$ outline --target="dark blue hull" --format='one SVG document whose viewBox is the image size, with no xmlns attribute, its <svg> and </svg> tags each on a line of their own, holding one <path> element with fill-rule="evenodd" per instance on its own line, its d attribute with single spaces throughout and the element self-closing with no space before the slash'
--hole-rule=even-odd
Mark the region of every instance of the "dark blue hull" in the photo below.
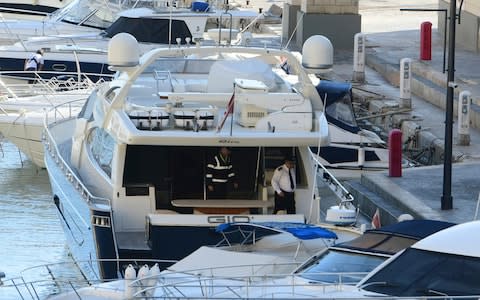
<svg viewBox="0 0 480 300">
<path fill-rule="evenodd" d="M 45 60 L 44 66 L 42 70 L 43 71 L 37 74 L 44 79 L 49 79 L 53 77 L 66 80 L 70 77 L 76 80 L 77 79 L 76 72 L 78 72 L 77 66 L 74 61 L 60 60 Z M 96 82 L 101 79 L 106 80 L 110 80 L 114 72 L 108 69 L 108 64 L 96 62 L 79 62 L 81 73 L 87 73 L 90 80 Z M 32 78 L 33 74 L 20 73 L 7 73 L 10 71 L 23 71 L 23 67 L 26 59 L 6 57 L 0 57 L 0 63 L 2 75 L 12 77 L 18 79 L 23 79 L 27 80 Z"/>
<path fill-rule="evenodd" d="M 0 13 L 10 13 L 28 15 L 40 16 L 44 16 L 53 12 L 59 8 L 56 7 L 41 5 L 26 4 L 18 3 L 0 3 Z"/>
</svg>

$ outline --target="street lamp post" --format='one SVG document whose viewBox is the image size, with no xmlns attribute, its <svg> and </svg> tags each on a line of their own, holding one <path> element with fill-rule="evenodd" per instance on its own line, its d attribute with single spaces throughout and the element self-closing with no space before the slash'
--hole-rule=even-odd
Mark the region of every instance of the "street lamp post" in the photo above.
<svg viewBox="0 0 480 300">
<path fill-rule="evenodd" d="M 456 0 L 450 0 L 449 38 L 448 64 L 447 83 L 446 111 L 445 128 L 445 141 L 444 164 L 443 189 L 443 194 L 441 200 L 441 210 L 449 210 L 453 208 L 451 191 L 452 171 L 452 165 L 453 123 L 453 102 L 455 83 L 454 84 L 455 62 L 455 44 L 456 10 Z"/>
</svg>

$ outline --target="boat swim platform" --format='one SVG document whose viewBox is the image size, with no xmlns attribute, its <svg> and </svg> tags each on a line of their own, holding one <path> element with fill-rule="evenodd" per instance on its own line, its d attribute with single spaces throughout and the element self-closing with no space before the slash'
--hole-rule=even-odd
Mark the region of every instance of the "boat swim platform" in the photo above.
<svg viewBox="0 0 480 300">
<path fill-rule="evenodd" d="M 475 162 L 456 163 L 452 164 L 452 178 L 451 191 L 453 208 L 449 210 L 441 210 L 441 202 L 443 191 L 443 165 L 409 168 L 403 168 L 401 177 L 390 177 L 388 171 L 363 173 L 359 179 L 354 179 L 344 182 L 359 203 L 361 212 L 371 219 L 378 207 L 380 212 L 381 224 L 385 225 L 397 222 L 397 218 L 403 214 L 409 214 L 416 219 L 431 219 L 459 223 L 471 221 L 480 218 L 478 203 L 480 199 L 480 178 L 478 174 L 480 170 L 480 162 Z"/>
</svg>

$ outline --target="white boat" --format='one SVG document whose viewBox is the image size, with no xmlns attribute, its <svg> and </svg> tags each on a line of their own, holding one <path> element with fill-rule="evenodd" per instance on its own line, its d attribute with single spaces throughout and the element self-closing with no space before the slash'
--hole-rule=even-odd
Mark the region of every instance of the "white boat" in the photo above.
<svg viewBox="0 0 480 300">
<path fill-rule="evenodd" d="M 277 272 L 281 273 L 290 272 L 315 253 L 329 246 L 357 237 L 362 234 L 357 228 L 351 227 L 327 225 L 323 227 L 298 223 L 275 222 L 277 223 L 240 223 L 221 225 L 216 228 L 223 233 L 226 241 L 230 236 L 241 231 L 245 234 L 244 244 L 214 247 L 203 246 L 169 268 L 170 272 L 186 269 L 190 270 L 195 269 L 197 275 L 203 274 L 214 275 L 209 270 L 214 270 L 215 276 L 225 276 L 233 271 L 238 275 L 242 274 L 252 276 Z M 42 299 L 46 298 L 50 299 L 56 295 L 61 299 L 69 299 L 73 296 L 68 291 L 81 291 L 82 299 L 89 299 L 85 294 L 83 287 L 94 285 L 97 291 L 103 290 L 97 288 L 98 281 L 88 281 L 83 277 L 72 274 L 64 275 L 64 270 L 71 270 L 73 262 L 56 262 L 56 263 L 33 266 L 23 271 L 19 274 L 9 274 L 8 278 L 3 278 L 0 271 L 0 295 L 5 299 L 28 299 L 33 294 Z M 130 266 L 125 270 L 125 274 L 134 273 L 144 274 L 148 266 L 136 265 Z M 149 272 L 160 272 L 158 265 L 161 261 L 152 260 L 148 262 L 152 267 Z M 114 292 L 118 295 L 126 295 L 122 291 L 124 287 L 123 282 L 117 280 L 120 287 Z M 271 231 L 272 234 L 258 239 L 255 235 L 266 230 Z M 97 293 L 97 297 L 106 296 L 106 294 Z M 45 277 L 46 269 L 51 276 Z"/>
<path fill-rule="evenodd" d="M 210 44 L 219 43 L 229 43 L 234 40 L 238 40 L 239 27 L 234 28 L 232 23 L 253 19 L 258 16 L 257 12 L 234 10 L 223 11 L 214 9 L 207 11 L 194 11 L 190 8 L 157 8 L 153 9 L 142 7 L 122 11 L 118 13 L 116 21 L 104 30 L 88 33 L 82 32 L 37 36 L 18 41 L 11 45 L 0 46 L 0 63 L 2 67 L 1 79 L 7 84 L 29 81 L 34 74 L 22 72 L 25 60 L 39 49 L 44 49 L 44 64 L 41 72 L 35 72 L 35 77 L 46 79 L 53 77 L 63 76 L 67 73 L 72 72 L 90 73 L 111 75 L 113 72 L 108 68 L 107 59 L 107 49 L 110 38 L 121 32 L 131 33 L 140 43 L 140 50 L 142 54 L 157 47 L 169 47 L 189 43 L 193 44 L 199 41 L 203 44 L 207 43 L 206 39 L 213 34 L 214 40 L 210 40 Z M 229 20 L 228 29 L 216 26 L 206 24 L 223 18 Z M 89 78 L 95 82 L 99 79 L 93 75 Z M 218 23 L 226 23 L 222 21 Z"/>
<path fill-rule="evenodd" d="M 83 299 L 131 299 L 147 295 L 153 297 L 163 299 L 172 297 L 178 299 L 220 299 L 295 298 L 327 298 L 334 295 L 332 287 L 349 286 L 359 282 L 364 276 L 395 254 L 423 238 L 455 225 L 447 222 L 427 220 L 410 220 L 377 229 L 367 231 L 362 235 L 352 240 L 330 246 L 326 249 L 319 247 L 319 251 L 298 267 L 294 267 L 280 254 L 262 256 L 262 252 L 247 254 L 203 247 L 161 273 L 156 268 L 145 274 L 146 268 L 135 277 L 135 271 L 130 270 L 133 277 L 83 288 L 53 298 L 57 300 L 67 299 L 76 295 Z M 285 276 L 289 280 L 280 281 L 281 276 Z M 259 248 L 272 249 L 263 245 Z M 273 288 L 278 283 L 278 289 Z"/>
<path fill-rule="evenodd" d="M 4 18 L 26 19 L 30 19 L 32 18 L 36 19 L 44 17 L 47 15 L 52 13 L 58 9 L 63 7 L 68 4 L 71 0 L 0 0 L 0 11 Z"/>
<path fill-rule="evenodd" d="M 319 149 L 312 148 L 312 151 L 319 154 L 318 158 L 320 162 L 338 177 L 342 178 L 359 176 L 362 172 L 388 170 L 388 160 L 389 154 L 384 141 L 375 133 L 360 127 L 357 122 L 353 106 L 352 85 L 349 83 L 321 80 L 315 88 L 326 105 L 325 113 L 330 126 L 329 130 L 331 137 L 331 143 L 328 145 Z"/>
<path fill-rule="evenodd" d="M 63 224 L 72 256 L 78 261 L 103 259 L 154 258 L 179 260 L 203 245 L 217 244 L 223 238 L 212 229 L 220 223 L 278 221 L 318 223 L 320 216 L 315 177 L 316 163 L 308 147 L 328 143 L 328 128 L 321 100 L 300 62 L 292 63 L 293 74 L 287 75 L 279 66 L 282 57 L 294 58 L 289 51 L 261 48 L 231 47 L 191 47 L 161 48 L 148 52 L 139 59 L 137 42 L 129 34 L 119 34 L 110 41 L 109 64 L 119 70 L 113 81 L 107 82 L 94 91 L 78 116 L 60 118 L 49 115 L 50 125 L 46 126 L 45 149 L 45 162 L 51 181 L 53 198 Z M 237 159 L 240 188 L 222 201 L 206 199 L 205 176 L 206 159 L 224 145 L 232 147 L 232 156 Z M 269 180 L 284 155 L 294 155 L 297 163 L 296 214 L 272 214 L 273 198 Z M 121 268 L 115 263 L 78 263 L 87 277 L 117 278 Z M 351 221 L 355 222 L 355 209 Z"/>
<path fill-rule="evenodd" d="M 47 81 L 41 81 L 34 85 L 16 85 L 2 86 L 1 91 L 5 93 L 4 97 L 0 97 L 0 133 L 14 144 L 37 166 L 44 168 L 44 148 L 42 144 L 42 134 L 44 126 L 45 113 L 52 108 L 65 102 L 76 101 L 74 104 L 57 109 L 56 114 L 63 115 L 69 115 L 79 112 L 83 104 L 92 91 L 101 81 L 95 83 L 89 80 L 87 76 L 83 74 L 75 74 L 75 77 L 79 76 L 78 82 L 72 78 L 65 80 L 60 80 L 53 78 Z"/>
<path fill-rule="evenodd" d="M 480 228 L 480 221 L 473 221 L 446 228 L 426 237 L 391 257 L 378 266 L 355 285 L 349 285 L 352 274 L 344 274 L 346 277 L 336 276 L 332 273 L 306 274 L 302 270 L 286 276 L 279 274 L 255 276 L 207 276 L 208 271 L 203 269 L 203 276 L 197 276 L 193 269 L 190 274 L 183 271 L 177 272 L 165 271 L 159 274 L 143 275 L 137 279 L 133 276 L 125 279 L 93 286 L 75 291 L 83 299 L 116 299 L 144 297 L 186 299 L 356 299 L 426 299 L 476 299 L 480 295 L 479 280 L 476 272 L 480 266 L 480 254 L 476 246 L 478 240 L 475 234 Z M 74 292 L 58 296 L 57 300 L 66 299 Z"/>
<path fill-rule="evenodd" d="M 130 0 L 125 1 L 117 0 L 73 0 L 67 5 L 40 20 L 32 20 L 6 19 L 4 18 L 0 19 L 0 44 L 11 43 L 30 37 L 57 35 L 61 34 L 98 33 L 112 24 L 116 19 L 116 14 L 128 8 L 141 7 L 151 7 L 155 5 L 155 0 L 138 1 Z"/>
</svg>

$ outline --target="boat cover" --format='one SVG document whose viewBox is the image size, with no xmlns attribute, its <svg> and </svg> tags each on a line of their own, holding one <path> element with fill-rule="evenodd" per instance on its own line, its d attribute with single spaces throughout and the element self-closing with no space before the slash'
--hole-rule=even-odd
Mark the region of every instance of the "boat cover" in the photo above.
<svg viewBox="0 0 480 300">
<path fill-rule="evenodd" d="M 410 246 L 419 240 L 424 238 L 436 232 L 454 225 L 454 223 L 431 220 L 408 220 L 402 222 L 382 227 L 378 229 L 367 230 L 363 235 L 353 240 L 335 245 L 335 248 L 349 249 L 352 250 L 387 254 L 391 255 Z"/>
<path fill-rule="evenodd" d="M 236 230 L 253 231 L 257 229 L 268 230 L 272 231 L 272 233 L 278 233 L 287 232 L 291 234 L 297 238 L 303 240 L 307 240 L 320 238 L 327 239 L 338 239 L 338 236 L 333 231 L 314 225 L 301 223 L 289 222 L 270 222 L 248 223 L 226 223 L 218 225 L 216 229 L 217 232 L 227 234 L 229 231 Z"/>
<path fill-rule="evenodd" d="M 117 33 L 124 32 L 131 34 L 136 38 L 138 42 L 163 44 L 176 43 L 175 38 L 181 38 L 181 44 L 186 44 L 186 37 L 192 39 L 192 35 L 185 21 L 181 20 L 174 20 L 155 18 L 135 18 L 121 17 L 105 30 L 105 36 L 111 38 L 117 34 Z M 172 27 L 171 31 L 169 33 L 170 23 Z M 169 37 L 174 37 L 171 42 Z"/>
<path fill-rule="evenodd" d="M 358 126 L 356 122 L 351 101 L 352 97 L 351 92 L 352 87 L 350 83 L 338 82 L 325 80 L 321 80 L 316 89 L 326 108 L 326 120 L 343 129 L 353 133 L 357 133 L 361 130 Z M 337 105 L 340 103 L 345 105 Z"/>
</svg>

